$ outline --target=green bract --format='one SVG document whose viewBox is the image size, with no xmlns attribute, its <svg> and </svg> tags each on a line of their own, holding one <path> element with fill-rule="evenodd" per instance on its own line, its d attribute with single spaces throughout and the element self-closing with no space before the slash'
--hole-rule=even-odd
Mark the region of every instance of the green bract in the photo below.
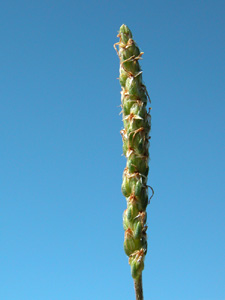
<svg viewBox="0 0 225 300">
<path fill-rule="evenodd" d="M 122 188 L 122 192 L 127 201 L 127 208 L 124 212 L 123 217 L 123 226 L 125 231 L 124 246 L 125 253 L 129 256 L 129 263 L 131 266 L 131 273 L 134 279 L 139 278 L 144 268 L 144 258 L 147 252 L 146 217 L 146 208 L 148 204 L 148 192 L 147 179 L 149 168 L 148 164 L 149 160 L 149 134 L 151 126 L 151 119 L 146 107 L 148 98 L 149 98 L 146 88 L 142 81 L 142 73 L 139 61 L 143 55 L 132 38 L 132 34 L 130 30 L 126 25 L 121 25 L 118 36 L 120 40 L 117 44 L 119 49 L 116 48 L 120 61 L 120 75 L 119 80 L 122 88 L 121 95 L 121 102 L 124 128 L 121 132 L 123 143 L 123 153 L 127 160 L 126 167 L 123 174 Z"/>
</svg>

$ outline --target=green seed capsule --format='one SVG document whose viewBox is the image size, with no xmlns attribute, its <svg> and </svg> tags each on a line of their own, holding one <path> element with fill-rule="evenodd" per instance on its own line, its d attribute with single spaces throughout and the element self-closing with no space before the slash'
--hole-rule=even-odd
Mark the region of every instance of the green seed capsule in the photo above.
<svg viewBox="0 0 225 300">
<path fill-rule="evenodd" d="M 131 264 L 131 274 L 133 278 L 137 278 L 138 276 L 138 268 L 137 263 L 134 259 Z"/>
<path fill-rule="evenodd" d="M 128 180 L 126 176 L 125 177 L 124 175 L 122 184 L 121 188 L 122 192 L 125 197 L 127 197 L 131 194 L 131 190 L 129 182 L 129 178 Z"/>
<path fill-rule="evenodd" d="M 123 115 L 126 116 L 130 114 L 130 110 L 133 105 L 133 103 L 130 99 L 129 101 L 127 100 L 128 101 L 123 101 Z"/>
<path fill-rule="evenodd" d="M 137 79 L 133 77 L 129 78 L 129 76 L 126 81 L 125 87 L 127 91 L 128 89 L 129 94 L 138 96 L 140 93 L 140 87 L 139 83 Z M 130 65 L 130 62 L 129 63 Z"/>
<path fill-rule="evenodd" d="M 138 79 L 138 76 L 141 76 L 141 70 L 139 65 L 136 60 L 135 60 L 131 57 L 128 58 L 128 59 L 123 62 L 123 68 L 133 76 L 139 81 L 140 84 L 141 80 L 142 79 Z"/>
<path fill-rule="evenodd" d="M 132 214 L 133 216 L 132 212 L 133 214 L 133 208 L 131 205 L 129 208 L 128 206 L 127 213 L 127 218 L 130 222 L 132 219 Z"/>
<path fill-rule="evenodd" d="M 130 57 L 128 51 L 125 49 L 121 48 L 119 52 L 119 56 L 122 62 L 126 60 Z"/>
<path fill-rule="evenodd" d="M 135 149 L 137 153 L 138 155 L 139 153 L 139 155 L 143 153 L 144 147 L 144 140 L 142 139 L 140 139 L 139 142 L 138 142 L 134 145 L 136 146 Z"/>
<path fill-rule="evenodd" d="M 122 32 L 120 33 L 122 42 L 125 44 L 128 42 L 129 38 L 127 35 Z"/>
<path fill-rule="evenodd" d="M 132 230 L 129 228 L 125 231 L 124 247 L 125 253 L 129 256 L 134 250 L 135 252 L 136 244 L 135 246 L 135 241 L 134 239 Z"/>
<path fill-rule="evenodd" d="M 134 43 L 136 42 L 132 42 L 131 44 L 130 42 L 130 45 L 128 49 L 130 56 L 135 55 L 133 56 L 138 57 L 140 55 L 140 51 L 136 44 Z"/>
<path fill-rule="evenodd" d="M 134 173 L 137 172 L 137 168 L 136 167 L 134 163 L 133 165 L 133 162 L 131 158 L 128 158 L 127 162 L 127 166 L 129 170 L 130 173 Z"/>
<path fill-rule="evenodd" d="M 129 256 L 132 252 L 129 247 L 129 245 L 125 239 L 124 244 L 124 250 L 127 256 Z"/>
<path fill-rule="evenodd" d="M 130 123 L 132 124 L 128 124 L 131 126 L 129 126 L 131 131 L 135 131 L 140 129 L 140 128 L 144 127 L 145 122 L 144 121 L 142 118 L 136 115 L 133 120 L 134 121 Z"/>
<path fill-rule="evenodd" d="M 143 188 L 142 179 L 140 179 L 136 182 L 135 189 L 135 196 L 137 197 L 141 196 Z"/>
<path fill-rule="evenodd" d="M 137 222 L 135 225 L 134 233 L 134 237 L 135 239 L 140 238 L 142 230 L 142 226 L 141 222 Z"/>
<path fill-rule="evenodd" d="M 127 213 L 127 219 L 128 217 L 129 222 L 131 222 L 132 223 L 130 226 L 133 226 L 133 219 L 138 215 L 139 211 L 136 206 L 132 204 L 128 204 Z M 129 215 L 130 213 L 130 216 L 128 216 Z"/>
<path fill-rule="evenodd" d="M 133 104 L 130 110 L 130 113 L 134 113 L 133 114 L 138 116 L 143 119 L 144 117 L 145 119 L 146 113 L 146 108 L 143 106 L 145 105 Z"/>
<path fill-rule="evenodd" d="M 126 74 L 121 74 L 119 78 L 119 79 L 121 86 L 125 87 L 127 77 Z"/>
<path fill-rule="evenodd" d="M 136 57 L 140 55 L 140 51 L 138 47 L 136 46 L 135 42 L 131 39 L 129 39 L 127 44 L 126 47 L 127 48 L 121 48 L 119 52 L 119 55 L 122 63 L 123 62 L 126 60 Z M 134 63 L 134 60 L 133 61 Z"/>
</svg>

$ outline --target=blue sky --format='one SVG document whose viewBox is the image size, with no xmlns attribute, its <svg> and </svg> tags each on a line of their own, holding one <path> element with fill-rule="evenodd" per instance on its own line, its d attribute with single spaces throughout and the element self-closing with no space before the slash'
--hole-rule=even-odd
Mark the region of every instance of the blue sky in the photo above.
<svg viewBox="0 0 225 300">
<path fill-rule="evenodd" d="M 145 54 L 142 61 L 143 77 L 152 100 L 152 121 L 149 183 L 156 191 L 148 210 L 148 236 L 149 250 L 146 258 L 143 276 L 145 299 L 164 300 L 224 300 L 225 296 L 224 173 L 225 166 L 224 151 L 225 142 L 224 129 L 225 92 L 224 83 L 224 56 L 225 6 L 224 1 L 82 1 L 8 1 L 0 2 L 1 57 L 0 123 L 1 133 L 0 192 L 1 264 L 0 279 L 1 283 L 0 300 L 117 300 L 134 299 L 133 285 L 127 258 L 123 251 L 122 214 L 127 205 L 120 189 L 125 160 L 122 156 L 120 101 L 120 88 L 118 80 L 119 61 L 113 46 L 118 40 L 116 36 L 120 26 L 124 23 L 129 26 L 138 45 Z"/>
</svg>

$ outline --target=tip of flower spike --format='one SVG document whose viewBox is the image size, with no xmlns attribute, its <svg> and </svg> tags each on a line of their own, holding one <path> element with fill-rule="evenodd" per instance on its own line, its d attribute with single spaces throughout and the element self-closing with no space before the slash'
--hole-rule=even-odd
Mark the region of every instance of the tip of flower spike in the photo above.
<svg viewBox="0 0 225 300">
<path fill-rule="evenodd" d="M 129 38 L 132 38 L 132 34 L 130 30 L 127 25 L 123 24 L 120 28 L 119 33 L 123 33 L 124 34 L 129 35 Z"/>
<path fill-rule="evenodd" d="M 119 34 L 121 38 L 122 42 L 126 44 L 128 41 L 128 40 L 132 38 L 132 34 L 129 28 L 124 24 L 120 27 Z"/>
</svg>

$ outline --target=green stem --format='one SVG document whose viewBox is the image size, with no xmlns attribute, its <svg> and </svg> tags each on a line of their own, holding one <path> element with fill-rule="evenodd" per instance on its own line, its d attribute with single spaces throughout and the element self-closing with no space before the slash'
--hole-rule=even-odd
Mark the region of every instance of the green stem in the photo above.
<svg viewBox="0 0 225 300">
<path fill-rule="evenodd" d="M 136 279 L 134 279 L 134 284 L 135 290 L 136 300 L 141 300 L 145 299 L 143 297 L 142 279 L 142 275 L 141 275 Z"/>
</svg>

